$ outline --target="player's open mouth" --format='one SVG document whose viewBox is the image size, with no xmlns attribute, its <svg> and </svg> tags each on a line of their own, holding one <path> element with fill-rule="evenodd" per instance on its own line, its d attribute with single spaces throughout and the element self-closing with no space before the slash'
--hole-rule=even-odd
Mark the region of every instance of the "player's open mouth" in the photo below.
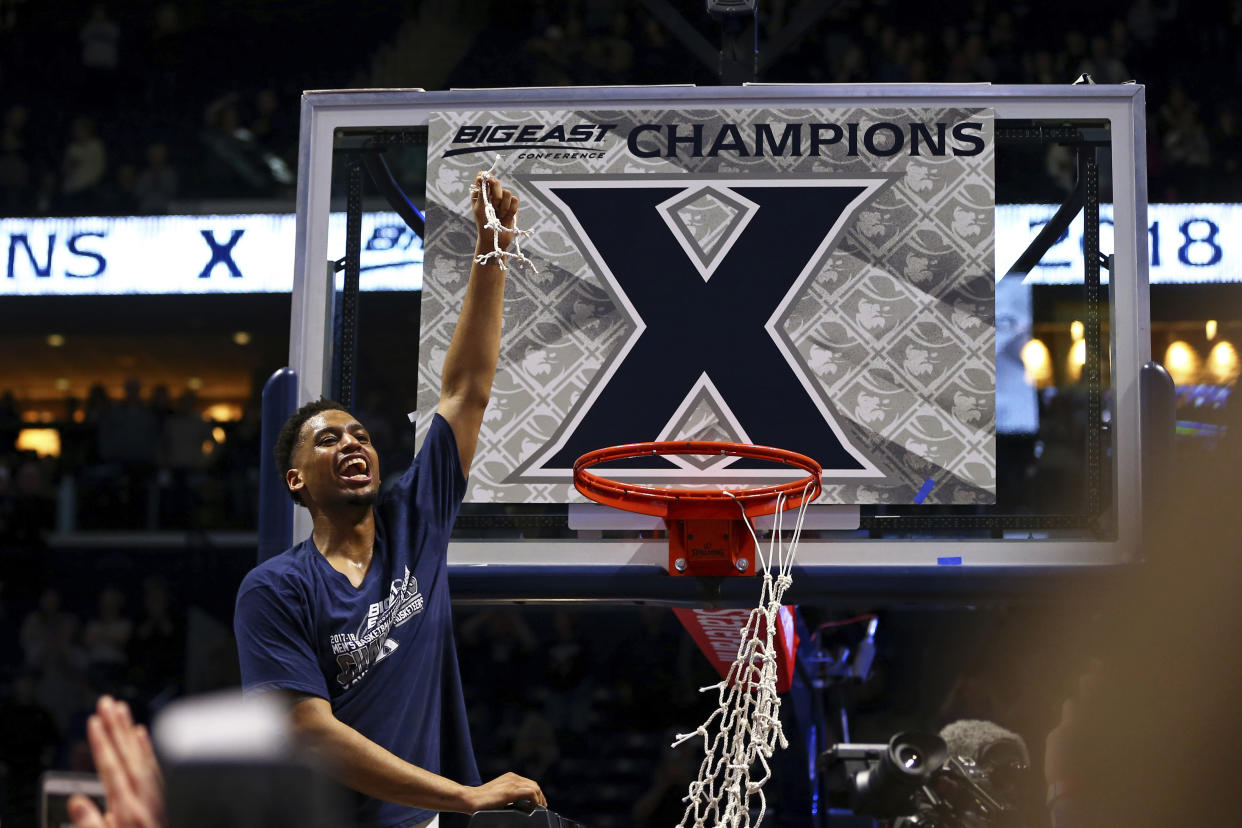
<svg viewBox="0 0 1242 828">
<path fill-rule="evenodd" d="M 356 484 L 365 484 L 371 482 L 371 472 L 366 458 L 360 455 L 355 455 L 345 459 L 338 467 L 338 475 L 348 482 Z"/>
</svg>

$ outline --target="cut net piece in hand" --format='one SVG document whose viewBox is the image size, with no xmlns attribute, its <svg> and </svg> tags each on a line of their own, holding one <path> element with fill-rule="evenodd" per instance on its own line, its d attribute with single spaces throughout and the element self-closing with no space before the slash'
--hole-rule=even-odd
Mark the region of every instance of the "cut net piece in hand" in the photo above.
<svg viewBox="0 0 1242 828">
<path fill-rule="evenodd" d="M 705 754 L 696 780 L 691 783 L 684 801 L 688 804 L 678 828 L 751 828 L 751 802 L 757 800 L 758 816 L 753 825 L 761 824 L 767 804 L 762 789 L 771 775 L 769 761 L 777 746 L 788 747 L 779 718 L 781 701 L 777 691 L 777 656 L 775 637 L 784 595 L 792 581 L 791 570 L 809 499 L 804 496 L 793 529 L 786 540 L 782 526 L 784 494 L 777 506 L 776 521 L 766 553 L 747 518 L 762 572 L 762 585 L 759 606 L 751 612 L 743 628 L 737 657 L 722 682 L 702 688 L 701 692 L 718 691 L 719 706 L 694 732 L 677 735 L 673 747 L 701 736 Z M 751 771 L 757 761 L 762 768 L 760 777 L 752 779 Z"/>
<path fill-rule="evenodd" d="M 500 160 L 498 155 L 492 166 L 481 173 L 477 184 L 471 186 L 470 193 L 479 195 L 483 202 L 485 218 L 484 229 L 492 231 L 493 249 L 476 257 L 475 261 L 480 264 L 486 264 L 493 259 L 496 259 L 502 271 L 507 271 L 509 259 L 513 258 L 523 263 L 534 272 L 538 272 L 533 262 L 521 252 L 520 239 L 531 237 L 531 231 L 518 229 L 515 216 L 514 227 L 508 228 L 503 226 L 489 197 L 489 182 L 495 178 L 494 171 Z M 501 249 L 499 239 L 501 231 L 513 233 L 512 252 Z"/>
</svg>

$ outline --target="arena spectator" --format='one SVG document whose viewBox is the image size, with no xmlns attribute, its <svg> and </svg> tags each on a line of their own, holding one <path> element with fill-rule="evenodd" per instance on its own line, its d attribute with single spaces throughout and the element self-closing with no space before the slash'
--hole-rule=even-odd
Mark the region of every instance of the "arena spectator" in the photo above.
<svg viewBox="0 0 1242 828">
<path fill-rule="evenodd" d="M 243 125 L 238 108 L 238 97 L 236 93 L 230 93 L 211 102 L 204 111 L 204 128 L 199 136 L 206 153 L 204 174 L 218 194 L 269 195 L 273 189 L 273 180 L 262 159 L 262 149 L 257 145 L 254 134 Z"/>
<path fill-rule="evenodd" d="M 200 413 L 198 399 L 192 390 L 186 390 L 179 399 L 175 411 L 164 421 L 160 442 L 160 464 L 166 475 L 161 497 L 161 525 L 181 528 L 194 526 L 207 458 L 203 452 L 203 444 L 212 439 L 211 428 Z"/>
<path fill-rule="evenodd" d="M 248 124 L 249 129 L 258 145 L 282 158 L 290 158 L 296 149 L 297 137 L 296 121 L 287 116 L 292 112 L 296 112 L 290 100 L 282 99 L 273 88 L 264 88 L 255 93 L 253 100 L 253 112 Z"/>
<path fill-rule="evenodd" d="M 79 643 L 76 630 L 62 627 L 53 631 L 33 665 L 38 675 L 36 692 L 41 704 L 47 708 L 62 733 L 66 732 L 74 713 L 79 709 L 84 698 L 89 698 L 91 690 L 86 677 L 87 667 L 86 655 Z"/>
<path fill-rule="evenodd" d="M 0 212 L 7 214 L 16 214 L 24 211 L 29 203 L 29 193 L 31 178 L 30 167 L 20 153 L 14 151 L 0 149 Z"/>
<path fill-rule="evenodd" d="M 1223 174 L 1236 185 L 1239 181 L 1238 175 L 1242 167 L 1242 127 L 1239 123 L 1239 118 L 1235 103 L 1230 102 L 1220 107 L 1211 137 L 1211 149 L 1213 164 L 1219 174 Z"/>
<path fill-rule="evenodd" d="M 102 191 L 100 201 L 101 212 L 110 215 L 133 215 L 138 212 L 139 200 L 137 192 L 138 172 L 133 164 L 126 162 L 119 166 L 108 187 Z"/>
<path fill-rule="evenodd" d="M 0 453 L 7 453 L 14 450 L 17 436 L 22 424 L 20 412 L 16 398 L 12 390 L 6 390 L 0 396 Z"/>
<path fill-rule="evenodd" d="M 6 110 L 3 125 L 0 129 L 0 210 L 9 213 L 20 213 L 29 202 L 31 183 L 33 175 L 25 131 L 29 116 L 27 107 L 15 104 Z"/>
<path fill-rule="evenodd" d="M 600 67 L 605 78 L 628 77 L 632 74 L 634 58 L 633 38 L 630 29 L 630 19 L 624 12 L 618 11 L 612 15 L 607 33 L 598 38 Z"/>
<path fill-rule="evenodd" d="M 1024 55 L 1023 62 L 1023 81 L 1030 83 L 1047 84 L 1059 82 L 1063 82 L 1058 72 L 1053 54 L 1046 50 L 1041 49 L 1034 52 L 1029 52 Z"/>
<path fill-rule="evenodd" d="M 573 60 L 571 44 L 567 43 L 564 25 L 551 23 L 524 44 L 528 64 L 532 66 L 532 76 L 538 83 L 550 85 L 558 84 L 567 78 L 568 64 Z"/>
<path fill-rule="evenodd" d="M 594 686 L 592 666 L 588 657 L 589 647 L 579 628 L 576 615 L 561 611 L 554 616 L 554 638 L 544 650 L 546 659 L 545 672 L 541 680 L 548 690 L 544 716 L 558 732 L 581 734 L 588 732 L 593 718 L 592 703 L 592 691 Z"/>
<path fill-rule="evenodd" d="M 54 477 L 53 462 L 50 458 L 41 458 L 31 453 L 23 453 L 18 459 L 12 474 L 12 495 L 14 508 L 9 525 L 9 539 L 23 547 L 43 546 L 44 541 L 43 535 L 52 525 L 55 507 L 55 492 L 52 481 Z"/>
<path fill-rule="evenodd" d="M 122 401 L 105 409 L 98 422 L 97 441 L 99 460 L 103 467 L 100 471 L 105 480 L 111 479 L 113 517 L 122 526 L 131 528 L 145 525 L 151 479 L 154 472 L 159 436 L 157 416 L 141 398 L 141 382 L 132 377 L 125 384 L 125 396 Z"/>
<path fill-rule="evenodd" d="M 635 56 L 635 81 L 642 83 L 657 83 L 662 79 L 667 80 L 676 76 L 673 68 L 676 64 L 670 37 L 666 29 L 653 16 L 643 15 L 638 22 L 640 39 Z"/>
<path fill-rule="evenodd" d="M 1097 84 L 1114 84 L 1123 83 L 1130 78 L 1129 71 L 1119 57 L 1113 53 L 1113 46 L 1105 35 L 1096 35 L 1091 38 L 1090 45 L 1090 55 L 1078 66 L 1078 73 L 1088 73 Z"/>
<path fill-rule="evenodd" d="M 84 406 L 84 422 L 95 424 L 101 421 L 112 403 L 106 388 L 102 383 L 95 383 L 89 388 Z"/>
<path fill-rule="evenodd" d="M 157 432 L 162 431 L 163 426 L 167 419 L 175 410 L 167 384 L 160 383 L 153 386 L 147 405 L 154 416 Z"/>
<path fill-rule="evenodd" d="M 529 705 L 539 691 L 538 677 L 541 665 L 536 657 L 539 652 L 539 639 L 521 613 L 511 608 L 495 608 L 474 614 L 464 619 L 458 629 L 458 636 L 463 686 L 468 688 L 467 708 L 470 712 L 472 732 L 513 733 L 524 705 Z M 501 683 L 493 680 L 495 675 L 504 675 L 507 679 Z"/>
<path fill-rule="evenodd" d="M 1178 180 L 1182 198 L 1193 200 L 1201 198 L 1205 178 L 1210 175 L 1211 155 L 1211 146 L 1206 127 L 1200 118 L 1198 104 L 1186 99 L 1185 105 L 1170 112 L 1165 124 L 1163 143 L 1163 155 L 1171 171 Z"/>
<path fill-rule="evenodd" d="M 261 443 L 261 408 L 258 395 L 254 394 L 245 402 L 240 419 L 228 425 L 224 443 L 216 445 L 210 459 L 210 472 L 205 479 L 212 487 L 211 492 L 201 491 L 204 508 L 209 500 L 212 508 L 203 519 L 211 521 L 211 525 L 248 528 L 256 525 L 258 496 L 257 465 Z"/>
<path fill-rule="evenodd" d="M 1087 37 L 1078 29 L 1070 29 L 1065 35 L 1060 57 L 1060 64 L 1061 82 L 1065 83 L 1075 79 L 1082 70 L 1083 66 L 1087 63 L 1088 54 Z"/>
<path fill-rule="evenodd" d="M 1144 50 L 1150 50 L 1156 42 L 1161 21 L 1161 16 L 1156 10 L 1154 0 L 1135 0 L 1128 10 L 1126 17 L 1127 30 L 1138 46 Z"/>
<path fill-rule="evenodd" d="M 146 153 L 146 165 L 138 175 L 135 189 L 138 201 L 137 212 L 144 215 L 159 215 L 168 213 L 170 202 L 178 195 L 179 179 L 176 169 L 169 163 L 167 145 L 157 142 L 148 146 Z"/>
<path fill-rule="evenodd" d="M 988 52 L 981 34 L 971 34 L 965 40 L 961 53 L 965 65 L 964 80 L 975 82 L 994 80 L 1001 80 L 997 74 L 997 66 Z"/>
<path fill-rule="evenodd" d="M 60 181 L 55 172 L 45 169 L 38 177 L 33 198 L 33 207 L 29 212 L 36 216 L 46 216 L 60 214 L 62 202 Z"/>
<path fill-rule="evenodd" d="M 118 588 L 110 586 L 100 591 L 97 601 L 97 614 L 87 622 L 83 632 L 83 640 L 88 666 L 97 677 L 106 682 L 119 676 L 128 661 L 128 647 L 133 631 L 133 621 L 124 614 L 125 596 Z"/>
<path fill-rule="evenodd" d="M 9 544 L 14 541 L 13 521 L 16 506 L 12 488 L 11 473 L 9 465 L 9 457 L 0 455 L 0 543 Z"/>
<path fill-rule="evenodd" d="M 1018 81 L 1022 50 L 1016 25 L 1013 14 L 1006 10 L 997 10 L 990 26 L 986 28 L 985 35 L 988 53 L 997 64 L 999 80 L 1006 82 Z"/>
<path fill-rule="evenodd" d="M 121 33 L 119 25 L 110 16 L 105 5 L 97 2 L 92 8 L 90 16 L 78 32 L 81 45 L 81 65 L 89 71 L 113 73 L 118 68 Z"/>
<path fill-rule="evenodd" d="M 66 199 L 66 207 L 77 210 L 89 210 L 94 206 L 99 196 L 98 189 L 107 171 L 107 153 L 103 143 L 96 134 L 95 121 L 89 117 L 81 116 L 72 121 L 71 137 L 65 149 L 61 168 L 62 174 L 61 189 Z"/>
<path fill-rule="evenodd" d="M 54 646 L 54 642 L 71 640 L 76 632 L 78 623 L 76 617 L 61 607 L 61 594 L 57 589 L 49 587 L 43 590 L 37 608 L 26 615 L 22 622 L 19 633 L 19 642 L 27 665 L 38 665 L 44 658 L 45 652 Z"/>
<path fill-rule="evenodd" d="M 181 80 L 188 37 L 183 26 L 178 5 L 172 2 L 162 2 L 155 6 L 151 14 L 151 33 L 146 45 L 146 88 L 148 105 L 155 111 L 177 110 L 179 81 Z"/>
<path fill-rule="evenodd" d="M 130 644 L 130 677 L 140 692 L 147 700 L 174 691 L 183 681 L 186 638 L 184 617 L 174 605 L 171 590 L 163 578 L 149 577 L 143 583 L 143 615 L 137 622 Z"/>
<path fill-rule="evenodd" d="M 178 399 L 175 409 L 164 421 L 161 434 L 160 456 L 162 465 L 170 469 L 200 469 L 204 466 L 203 443 L 211 437 L 211 429 L 199 411 L 199 401 L 194 391 L 187 389 Z"/>
</svg>

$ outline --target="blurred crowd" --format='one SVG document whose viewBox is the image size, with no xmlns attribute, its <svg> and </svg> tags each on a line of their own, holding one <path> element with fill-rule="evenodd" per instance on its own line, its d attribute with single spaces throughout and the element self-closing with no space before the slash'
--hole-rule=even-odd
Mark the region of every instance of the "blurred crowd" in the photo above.
<svg viewBox="0 0 1242 828">
<path fill-rule="evenodd" d="M 179 200 L 270 198 L 291 200 L 296 150 L 299 94 L 302 89 L 370 86 L 441 88 L 451 87 L 716 83 L 719 73 L 637 0 L 472 4 L 466 9 L 438 0 L 384 10 L 334 12 L 330 4 L 161 2 L 36 4 L 8 0 L 0 5 L 0 215 L 166 214 Z M 999 10 L 982 0 L 950 0 L 939 5 L 933 22 L 913 0 L 841 0 L 780 53 L 769 45 L 760 79 L 767 82 L 936 82 L 1069 83 L 1085 73 L 1101 84 L 1137 80 L 1148 88 L 1148 168 L 1153 202 L 1227 201 L 1236 198 L 1242 138 L 1236 107 L 1242 64 L 1234 45 L 1242 38 L 1242 0 L 1203 5 L 1180 0 L 1140 0 L 1123 8 L 1109 4 L 1014 2 Z M 698 42 L 717 48 L 722 35 L 699 1 L 670 1 Z M 794 2 L 773 0 L 760 4 L 760 37 L 777 41 L 793 23 Z M 1069 175 L 1054 154 L 1049 173 Z M 240 44 L 263 44 L 236 59 Z M 63 89 L 79 90 L 68 106 Z"/>
<path fill-rule="evenodd" d="M 362 65 L 370 38 L 362 36 L 371 26 L 388 22 L 397 12 L 352 12 L 343 19 L 327 4 L 256 4 L 227 0 L 216 3 L 166 1 L 33 3 L 4 0 L 0 8 L 0 216 L 167 214 L 177 199 L 291 199 L 300 92 L 303 87 L 348 85 L 357 75 L 345 67 Z"/>
<path fill-rule="evenodd" d="M 51 531 L 130 530 L 254 530 L 256 521 L 259 451 L 258 401 L 246 403 L 238 420 L 208 420 L 194 391 L 186 389 L 175 400 L 163 385 L 145 392 L 139 379 L 130 379 L 121 398 L 112 399 L 102 384 L 93 385 L 85 399 L 66 398 L 64 416 L 52 422 L 23 422 L 21 409 L 11 392 L 0 392 L 0 543 L 42 546 Z M 54 429 L 59 440 L 59 454 L 43 454 L 17 445 L 22 428 Z"/>
<path fill-rule="evenodd" d="M 99 531 L 253 532 L 259 527 L 257 517 L 261 448 L 259 391 L 255 390 L 240 407 L 239 415 L 212 420 L 211 409 L 189 388 L 174 397 L 165 385 L 144 388 L 140 380 L 131 377 L 119 397 L 113 398 L 101 383 L 91 387 L 85 399 L 66 397 L 61 415 L 49 422 L 31 422 L 12 391 L 0 391 L 0 546 L 42 547 L 56 534 Z M 383 394 L 368 393 L 356 408 L 381 446 L 382 469 L 402 469 L 414 455 L 414 435 L 399 413 L 399 405 Z M 17 443 L 23 429 L 54 430 L 59 438 L 59 454 L 44 454 Z"/>
</svg>

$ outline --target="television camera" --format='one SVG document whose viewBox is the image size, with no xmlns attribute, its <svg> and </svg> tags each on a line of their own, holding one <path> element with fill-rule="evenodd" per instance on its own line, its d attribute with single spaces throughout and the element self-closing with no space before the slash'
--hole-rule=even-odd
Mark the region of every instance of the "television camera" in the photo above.
<svg viewBox="0 0 1242 828">
<path fill-rule="evenodd" d="M 856 814 L 889 821 L 900 828 L 1012 828 L 1029 823 L 1035 799 L 1029 773 L 1029 758 L 1021 738 L 989 722 L 965 721 L 949 725 L 938 735 L 904 731 L 893 736 L 887 744 L 836 744 L 820 755 L 818 762 L 830 807 L 848 809 Z"/>
</svg>

